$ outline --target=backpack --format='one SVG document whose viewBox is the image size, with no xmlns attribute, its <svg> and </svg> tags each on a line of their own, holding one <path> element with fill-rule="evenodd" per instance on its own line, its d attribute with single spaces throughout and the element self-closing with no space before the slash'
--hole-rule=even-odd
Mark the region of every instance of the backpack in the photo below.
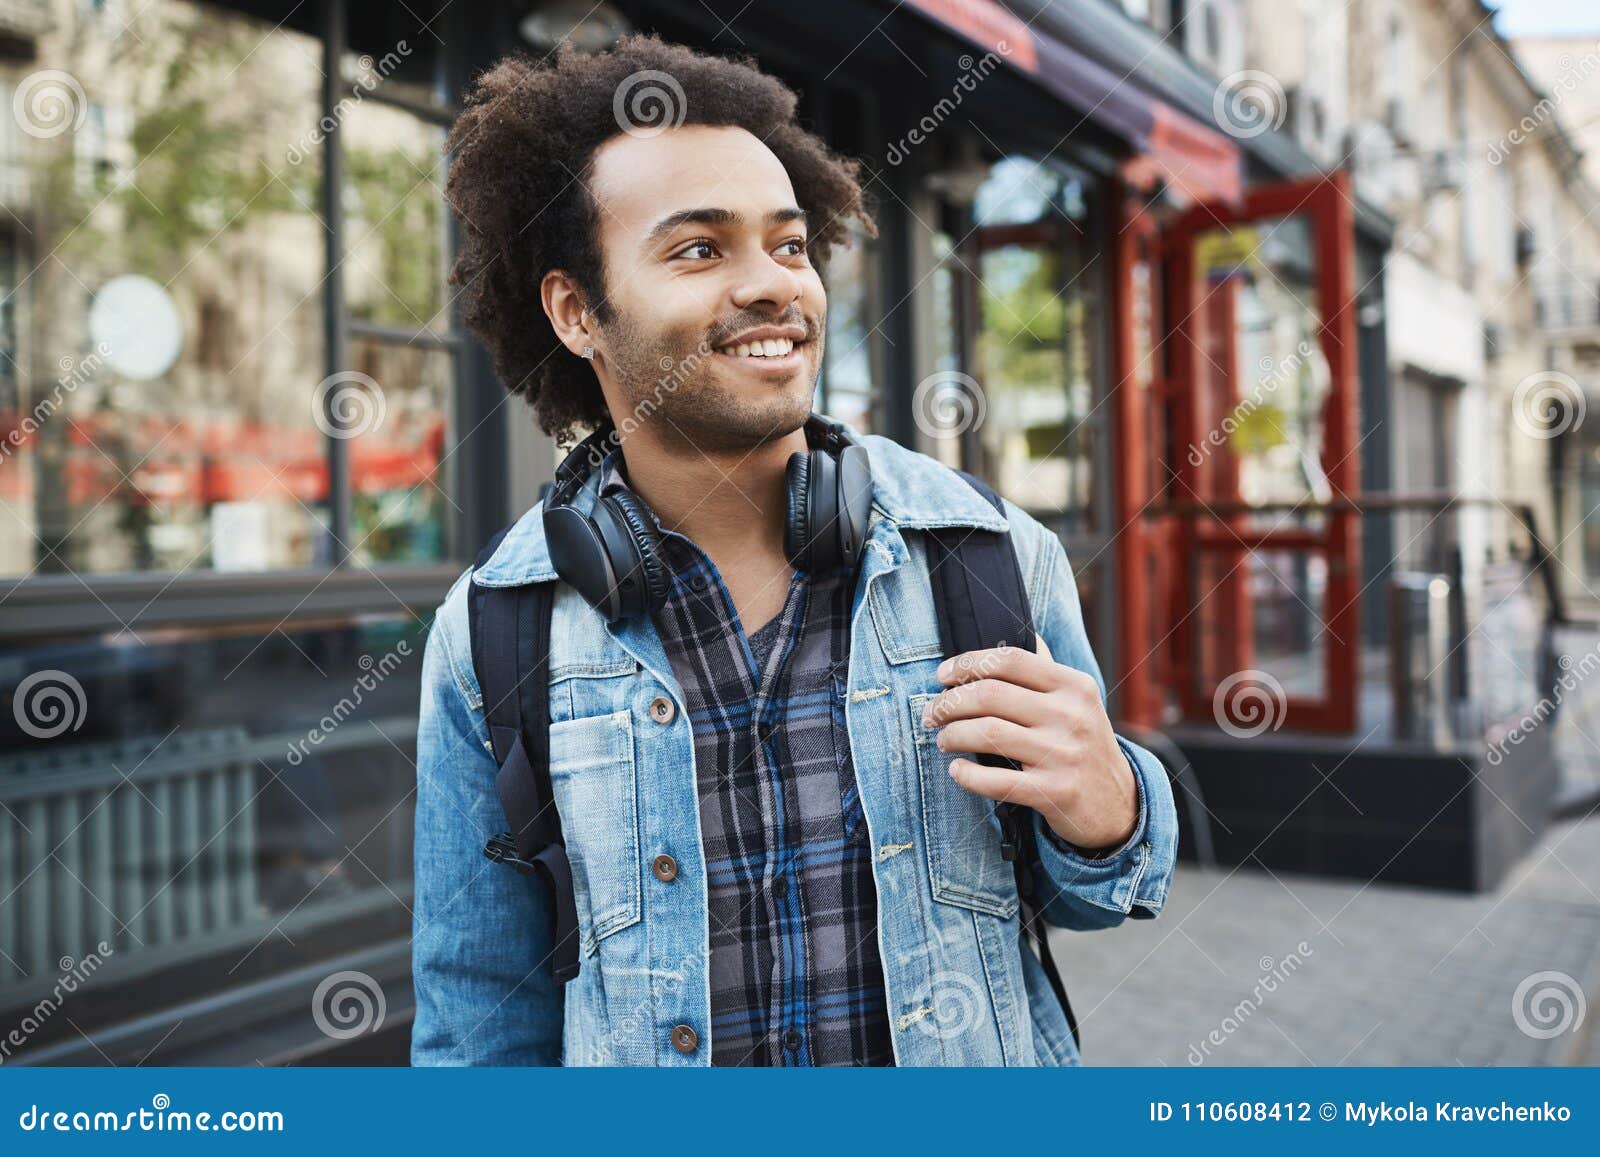
<svg viewBox="0 0 1600 1157">
<path fill-rule="evenodd" d="M 543 880 L 554 900 L 552 974 L 561 985 L 579 974 L 579 941 L 573 885 L 549 772 L 549 642 L 556 579 L 510 587 L 486 587 L 470 582 L 468 608 L 473 666 L 481 689 L 494 757 L 499 765 L 495 787 L 510 828 L 487 841 L 485 857 Z M 925 530 L 928 564 L 944 656 L 1005 644 L 1037 649 L 1025 583 L 1009 533 L 964 527 Z M 996 801 L 1003 859 L 1014 863 L 1023 938 L 1032 937 L 1041 963 L 1065 1014 L 1075 1043 L 1079 1042 L 1078 1025 L 1049 946 L 1032 866 L 1037 860 L 1036 832 L 1027 807 Z M 962 470 L 956 473 L 1004 515 L 1000 497 L 983 482 Z M 485 566 L 515 522 L 499 531 L 479 555 L 473 569 Z M 980 753 L 976 758 L 993 766 L 1018 766 L 1012 761 Z M 552 484 L 546 483 L 539 495 L 542 504 Z"/>
</svg>

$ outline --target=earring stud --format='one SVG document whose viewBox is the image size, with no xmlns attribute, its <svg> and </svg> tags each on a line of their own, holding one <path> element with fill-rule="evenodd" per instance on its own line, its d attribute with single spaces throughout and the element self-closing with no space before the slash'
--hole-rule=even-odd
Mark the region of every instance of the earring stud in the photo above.
<svg viewBox="0 0 1600 1157">
<path fill-rule="evenodd" d="M 593 359 L 595 352 L 595 348 L 591 345 L 584 345 L 581 356 L 586 359 Z"/>
</svg>

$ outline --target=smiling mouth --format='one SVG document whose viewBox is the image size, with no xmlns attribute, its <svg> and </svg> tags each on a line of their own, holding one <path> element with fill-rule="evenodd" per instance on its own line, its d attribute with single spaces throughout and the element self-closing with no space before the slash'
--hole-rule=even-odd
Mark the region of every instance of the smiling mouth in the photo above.
<svg viewBox="0 0 1600 1157">
<path fill-rule="evenodd" d="M 811 344 L 809 340 L 795 341 L 786 337 L 743 343 L 736 343 L 714 349 L 717 355 L 737 364 L 739 369 L 753 372 L 771 378 L 788 377 L 805 366 L 807 355 L 804 351 Z"/>
<path fill-rule="evenodd" d="M 715 352 L 732 357 L 756 359 L 780 359 L 786 357 L 794 350 L 805 343 L 786 338 L 778 338 L 741 343 L 736 343 L 716 348 Z"/>
</svg>

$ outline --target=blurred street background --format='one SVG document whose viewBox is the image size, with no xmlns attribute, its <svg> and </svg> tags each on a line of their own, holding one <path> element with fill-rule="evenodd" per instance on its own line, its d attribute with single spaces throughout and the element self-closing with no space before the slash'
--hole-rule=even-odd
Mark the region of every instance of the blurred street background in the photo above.
<svg viewBox="0 0 1600 1157">
<path fill-rule="evenodd" d="M 1118 727 L 1166 761 L 1182 815 L 1182 862 L 1162 917 L 1095 934 L 1054 933 L 1090 1064 L 1596 1064 L 1600 1051 L 1600 216 L 1600 10 L 1577 0 L 1348 0 L 598 0 L 0 0 L 0 1064 L 405 1064 L 410 1024 L 411 853 L 419 672 L 433 610 L 491 533 L 533 506 L 557 454 L 463 328 L 448 278 L 460 231 L 446 201 L 444 139 L 469 79 L 508 52 L 599 51 L 630 29 L 754 61 L 797 90 L 804 125 L 862 165 L 880 231 L 833 257 L 819 410 L 981 475 L 1063 538 Z M 640 106 L 670 128 L 681 92 L 663 75 Z"/>
</svg>

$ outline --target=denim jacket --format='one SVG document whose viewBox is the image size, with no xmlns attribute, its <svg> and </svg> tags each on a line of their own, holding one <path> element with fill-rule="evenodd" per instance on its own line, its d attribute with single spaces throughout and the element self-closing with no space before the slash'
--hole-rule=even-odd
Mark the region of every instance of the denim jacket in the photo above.
<svg viewBox="0 0 1600 1157">
<path fill-rule="evenodd" d="M 647 617 L 609 625 L 566 584 L 558 585 L 552 620 L 550 770 L 574 875 L 581 973 L 562 988 L 550 976 L 550 902 L 540 881 L 484 859 L 482 846 L 505 825 L 468 632 L 467 583 L 508 586 L 554 578 L 537 505 L 520 519 L 485 566 L 461 575 L 436 613 L 425 651 L 419 724 L 415 862 L 413 1064 L 707 1065 L 710 1060 L 707 904 L 692 737 L 688 714 L 656 630 Z M 924 702 L 944 689 L 934 676 L 942 655 L 920 529 L 936 527 L 1010 528 L 1037 627 L 1055 660 L 1103 679 L 1086 638 L 1073 575 L 1058 537 L 1008 501 L 1004 518 L 958 476 L 934 460 L 878 436 L 862 436 L 871 460 L 874 500 L 852 611 L 845 719 L 871 845 L 879 904 L 878 936 L 897 1065 L 1077 1065 L 1080 1056 L 1040 963 L 1021 938 L 1013 865 L 1003 859 L 993 803 L 958 786 L 922 717 Z M 1133 835 L 1110 856 L 1092 860 L 1055 846 L 1036 813 L 1045 920 L 1061 929 L 1092 930 L 1158 914 L 1167 896 L 1177 849 L 1177 819 L 1167 774 L 1154 755 L 1118 736 L 1138 779 L 1139 814 Z M 664 852 L 680 866 L 670 881 L 656 877 L 649 865 Z M 650 703 L 665 695 L 678 707 L 664 723 L 652 718 Z M 593 509 L 593 477 L 575 505 Z M 1071 991 L 1071 951 L 1061 963 Z"/>
</svg>

